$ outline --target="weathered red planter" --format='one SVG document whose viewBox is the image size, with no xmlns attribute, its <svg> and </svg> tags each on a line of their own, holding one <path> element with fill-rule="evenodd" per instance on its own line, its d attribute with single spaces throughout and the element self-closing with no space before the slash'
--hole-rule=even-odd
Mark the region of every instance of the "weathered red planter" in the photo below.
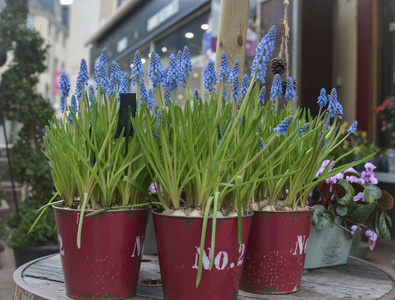
<svg viewBox="0 0 395 300">
<path fill-rule="evenodd" d="M 204 250 L 202 279 L 198 287 L 196 287 L 196 282 L 198 267 L 200 242 L 203 220 L 202 218 L 176 217 L 153 213 L 162 283 L 164 295 L 164 299 L 181 300 L 207 299 L 226 300 L 237 298 L 249 232 L 251 226 L 252 214 L 242 218 L 242 243 L 240 247 L 238 240 L 237 218 L 225 218 L 217 219 L 216 239 L 213 270 L 209 270 L 209 251 L 211 243 L 211 236 L 212 220 L 210 219 L 208 224 Z"/>
<path fill-rule="evenodd" d="M 299 290 L 300 286 L 308 240 L 312 220 L 313 210 L 298 212 L 270 212 L 254 211 L 254 214 L 247 248 L 245 265 L 243 271 L 240 288 L 245 291 L 252 293 L 265 294 L 279 294 L 295 292 Z"/>
<path fill-rule="evenodd" d="M 138 275 L 141 262 L 143 244 L 146 226 L 149 214 L 150 207 L 133 210 L 117 210 L 104 212 L 91 217 L 85 217 L 82 225 L 81 248 L 77 249 L 77 235 L 79 218 L 81 211 L 54 206 L 55 218 L 62 265 L 67 296 L 78 299 L 123 299 L 131 297 L 136 294 Z"/>
</svg>

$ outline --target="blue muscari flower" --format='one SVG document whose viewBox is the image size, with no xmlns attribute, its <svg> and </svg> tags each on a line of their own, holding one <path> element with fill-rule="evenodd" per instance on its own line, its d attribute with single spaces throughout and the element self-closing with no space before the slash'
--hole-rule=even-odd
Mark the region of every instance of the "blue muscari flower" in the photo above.
<svg viewBox="0 0 395 300">
<path fill-rule="evenodd" d="M 76 115 L 78 111 L 78 107 L 75 95 L 72 95 L 71 102 L 70 106 L 72 111 L 73 111 L 74 115 Z M 68 116 L 68 123 L 71 124 L 72 124 L 72 117 L 71 110 Z"/>
<path fill-rule="evenodd" d="M 289 116 L 285 118 L 278 126 L 274 128 L 274 132 L 275 131 L 279 132 L 277 134 L 278 136 L 285 135 L 286 135 L 286 132 L 291 124 L 293 120 L 293 116 Z"/>
<path fill-rule="evenodd" d="M 200 100 L 199 97 L 199 92 L 196 88 L 194 92 L 194 99 L 195 101 L 199 101 Z"/>
<path fill-rule="evenodd" d="M 326 106 L 328 101 L 326 94 L 326 92 L 325 88 L 322 88 L 320 92 L 320 97 L 319 95 L 318 100 L 317 102 L 319 106 L 320 107 L 322 108 Z"/>
<path fill-rule="evenodd" d="M 154 50 L 151 54 L 149 67 L 148 74 L 148 75 L 153 85 L 154 88 L 161 85 L 159 84 L 163 82 L 163 68 L 160 61 L 160 57 L 159 54 L 155 53 L 155 51 Z"/>
<path fill-rule="evenodd" d="M 235 77 L 239 77 L 239 62 L 240 61 L 236 60 L 235 61 L 229 76 L 229 81 L 232 85 L 232 83 Z"/>
<path fill-rule="evenodd" d="M 183 52 L 183 54 L 181 60 L 181 66 L 182 80 L 181 84 L 185 89 L 187 78 L 191 76 L 190 75 L 189 73 L 192 72 L 192 64 L 190 59 L 190 55 L 189 48 L 186 46 L 185 45 Z"/>
<path fill-rule="evenodd" d="M 96 79 L 95 80 L 96 84 L 96 88 L 97 90 L 100 81 L 103 74 L 102 70 L 101 72 L 101 67 L 104 66 L 105 70 L 105 74 L 108 74 L 108 57 L 107 52 L 105 48 L 104 47 L 99 58 L 96 65 L 95 70 Z M 107 75 L 106 75 L 107 77 L 109 76 Z"/>
<path fill-rule="evenodd" d="M 165 90 L 164 97 L 165 95 L 164 99 L 165 101 L 165 105 L 168 106 L 168 105 L 173 103 L 171 95 L 171 92 L 169 87 L 168 86 Z"/>
<path fill-rule="evenodd" d="M 62 94 L 61 96 L 61 100 L 60 105 L 62 114 L 64 113 L 65 105 L 65 95 Z"/>
<path fill-rule="evenodd" d="M 120 66 L 114 61 L 113 60 L 111 67 L 110 78 L 109 95 L 110 99 L 115 91 L 116 92 L 122 77 L 122 73 L 120 69 Z"/>
<path fill-rule="evenodd" d="M 329 98 L 329 104 L 327 109 L 331 114 L 331 118 L 334 117 L 339 117 L 341 120 L 343 113 L 343 109 L 340 103 L 338 102 L 337 97 L 337 93 L 335 88 L 333 88 L 328 98 Z"/>
<path fill-rule="evenodd" d="M 211 92 L 215 90 L 216 81 L 216 77 L 215 66 L 214 61 L 211 59 L 209 59 L 208 64 L 205 68 L 204 70 L 204 74 L 203 78 L 204 86 L 205 89 L 209 90 L 210 95 L 211 93 Z"/>
<path fill-rule="evenodd" d="M 356 121 L 354 121 L 354 122 L 347 131 L 347 132 L 351 133 L 355 133 L 357 129 L 358 122 Z"/>
<path fill-rule="evenodd" d="M 62 71 L 59 84 L 59 87 L 62 92 L 62 95 L 65 96 L 69 96 L 70 85 L 66 72 Z"/>
<path fill-rule="evenodd" d="M 258 97 L 258 103 L 262 103 L 260 104 L 264 105 L 265 96 L 266 92 L 266 88 L 267 87 L 263 86 L 260 91 Z"/>
<path fill-rule="evenodd" d="M 264 140 L 263 142 L 263 138 L 260 138 L 259 141 L 259 146 L 261 150 L 264 149 L 265 145 Z"/>
<path fill-rule="evenodd" d="M 99 82 L 101 86 L 102 90 L 102 94 L 103 92 L 103 90 L 107 89 L 109 84 L 108 72 L 106 67 L 103 65 L 101 65 L 100 70 L 100 77 Z"/>
<path fill-rule="evenodd" d="M 151 87 L 148 91 L 148 93 L 147 104 L 151 111 L 152 109 L 153 111 L 154 105 L 154 99 L 152 90 Z"/>
<path fill-rule="evenodd" d="M 228 83 L 229 75 L 230 74 L 228 61 L 227 56 L 225 51 L 223 51 L 221 57 L 220 66 L 218 72 L 218 82 L 220 82 L 224 81 L 224 85 Z"/>
<path fill-rule="evenodd" d="M 227 101 L 227 97 L 226 90 L 224 87 L 223 91 L 223 95 L 225 102 Z"/>
<path fill-rule="evenodd" d="M 266 74 L 267 63 L 269 62 L 269 56 L 273 53 L 276 31 L 276 27 L 272 26 L 267 33 L 262 39 L 258 45 L 256 49 L 256 54 L 253 61 L 251 69 L 252 71 L 251 76 L 251 80 L 256 72 L 256 80 L 260 80 L 261 82 L 265 82 L 264 78 Z"/>
<path fill-rule="evenodd" d="M 302 135 L 306 132 L 310 125 L 310 123 L 308 122 L 304 124 L 303 124 L 301 128 L 299 130 L 300 134 L 302 134 Z"/>
<path fill-rule="evenodd" d="M 145 101 L 148 107 L 147 99 L 148 101 L 148 95 L 145 85 L 143 81 L 140 81 L 140 107 L 144 106 L 143 105 L 144 100 Z"/>
<path fill-rule="evenodd" d="M 273 108 L 277 100 L 277 98 L 280 98 L 282 93 L 282 87 L 280 74 L 276 74 L 274 77 L 270 93 L 270 100 L 273 100 Z"/>
<path fill-rule="evenodd" d="M 91 112 L 93 108 L 93 102 L 96 102 L 96 98 L 95 91 L 92 85 L 90 85 L 89 88 L 89 94 L 90 108 Z"/>
<path fill-rule="evenodd" d="M 129 84 L 128 75 L 127 73 L 123 73 L 121 78 L 120 83 L 118 87 L 118 103 L 120 100 L 120 94 L 122 93 L 126 93 L 128 92 L 128 88 Z"/>
<path fill-rule="evenodd" d="M 180 81 L 181 75 L 180 71 L 179 66 L 174 55 L 175 54 L 170 54 L 169 59 L 170 57 L 169 65 L 167 71 L 167 75 L 164 81 L 164 85 L 165 89 L 169 88 L 171 92 L 178 88 L 178 84 Z"/>
<path fill-rule="evenodd" d="M 181 63 L 183 55 L 183 52 L 180 50 L 178 50 L 177 53 L 177 59 L 176 57 L 177 65 L 180 69 L 181 67 Z"/>
<path fill-rule="evenodd" d="M 240 97 L 241 101 L 245 100 L 244 98 L 247 93 L 249 85 L 249 80 L 247 75 L 245 74 L 244 73 L 242 80 L 240 90 Z"/>
<path fill-rule="evenodd" d="M 163 82 L 165 82 L 165 81 L 167 77 L 167 76 L 170 66 L 165 66 L 167 67 L 163 68 Z"/>
<path fill-rule="evenodd" d="M 326 143 L 327 142 L 325 137 L 324 137 L 321 142 L 320 145 L 323 149 L 324 147 L 325 149 Z M 318 136 L 318 140 L 321 140 L 323 132 L 324 131 L 321 131 Z"/>
<path fill-rule="evenodd" d="M 237 105 L 238 103 L 239 105 L 239 99 L 240 95 L 239 88 L 239 76 L 235 76 L 232 81 L 231 101 L 235 101 Z"/>
<path fill-rule="evenodd" d="M 80 65 L 80 69 L 77 78 L 75 93 L 75 95 L 78 101 L 81 101 L 82 92 L 85 85 L 88 85 L 88 82 L 89 78 L 87 64 L 85 59 L 83 58 L 81 61 Z"/>
<path fill-rule="evenodd" d="M 326 139 L 325 136 L 321 142 L 321 147 L 324 148 L 326 147 Z"/>
<path fill-rule="evenodd" d="M 141 60 L 141 56 L 139 51 L 137 50 L 135 54 L 133 62 L 132 71 L 131 77 L 133 86 L 135 86 L 139 81 L 143 80 L 143 79 L 145 75 Z"/>
<path fill-rule="evenodd" d="M 152 128 L 152 132 L 153 136 L 154 139 L 158 138 L 158 134 L 157 130 L 154 126 L 150 127 Z"/>
<path fill-rule="evenodd" d="M 295 93 L 293 79 L 292 77 L 287 77 L 286 84 L 287 82 L 286 88 L 285 97 L 288 102 L 290 99 L 295 97 Z"/>
</svg>

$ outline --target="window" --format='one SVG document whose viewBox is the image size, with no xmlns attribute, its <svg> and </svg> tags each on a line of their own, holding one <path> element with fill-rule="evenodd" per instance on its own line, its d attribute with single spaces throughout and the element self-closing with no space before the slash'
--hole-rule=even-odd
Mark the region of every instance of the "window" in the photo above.
<svg viewBox="0 0 395 300">
<path fill-rule="evenodd" d="M 49 95 L 50 88 L 48 83 L 46 83 L 45 86 L 45 97 L 48 98 L 50 97 L 50 93 Z"/>
<path fill-rule="evenodd" d="M 47 34 L 50 38 L 51 34 L 51 27 L 52 27 L 50 22 L 48 22 L 47 33 Z"/>
</svg>

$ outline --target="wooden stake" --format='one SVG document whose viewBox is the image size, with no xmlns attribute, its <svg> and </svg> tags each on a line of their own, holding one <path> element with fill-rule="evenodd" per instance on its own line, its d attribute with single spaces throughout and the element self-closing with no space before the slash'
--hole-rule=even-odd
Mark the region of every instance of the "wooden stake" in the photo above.
<svg viewBox="0 0 395 300">
<path fill-rule="evenodd" d="M 224 50 L 227 54 L 228 60 L 230 69 L 231 69 L 235 60 L 239 60 L 240 79 L 243 77 L 244 71 L 244 63 L 246 43 L 249 9 L 249 0 L 221 0 L 218 30 L 217 47 L 215 65 L 217 73 L 220 65 L 221 55 Z"/>
</svg>

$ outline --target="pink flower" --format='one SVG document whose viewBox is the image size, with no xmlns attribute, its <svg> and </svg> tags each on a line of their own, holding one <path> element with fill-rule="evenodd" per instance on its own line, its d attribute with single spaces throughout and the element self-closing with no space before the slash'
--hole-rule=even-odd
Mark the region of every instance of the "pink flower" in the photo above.
<svg viewBox="0 0 395 300">
<path fill-rule="evenodd" d="M 361 178 L 354 176 L 346 176 L 346 181 L 350 183 L 354 183 L 354 182 L 362 184 L 366 183 L 364 182 L 366 181 L 362 178 Z"/>
<path fill-rule="evenodd" d="M 372 230 L 366 230 L 365 235 L 366 236 L 369 238 L 369 249 L 372 250 L 374 249 L 377 243 L 377 238 L 378 240 L 377 234 Z"/>
<path fill-rule="evenodd" d="M 366 163 L 364 166 L 367 171 L 372 171 L 377 167 L 371 163 Z"/>
<path fill-rule="evenodd" d="M 346 170 L 342 173 L 352 172 L 357 173 L 357 172 L 354 168 L 350 168 Z"/>
<path fill-rule="evenodd" d="M 351 225 L 351 233 L 350 231 L 351 236 L 353 236 L 358 227 L 357 225 L 353 225 L 352 227 Z"/>
<path fill-rule="evenodd" d="M 353 201 L 356 202 L 360 201 L 365 202 L 364 194 L 363 192 L 359 192 L 358 194 L 353 197 Z"/>
<path fill-rule="evenodd" d="M 334 162 L 330 160 L 324 160 L 321 166 L 316 174 L 317 177 L 320 176 L 329 163 L 331 163 L 331 166 L 332 166 Z M 330 167 L 328 171 L 332 169 L 333 167 Z"/>
</svg>

